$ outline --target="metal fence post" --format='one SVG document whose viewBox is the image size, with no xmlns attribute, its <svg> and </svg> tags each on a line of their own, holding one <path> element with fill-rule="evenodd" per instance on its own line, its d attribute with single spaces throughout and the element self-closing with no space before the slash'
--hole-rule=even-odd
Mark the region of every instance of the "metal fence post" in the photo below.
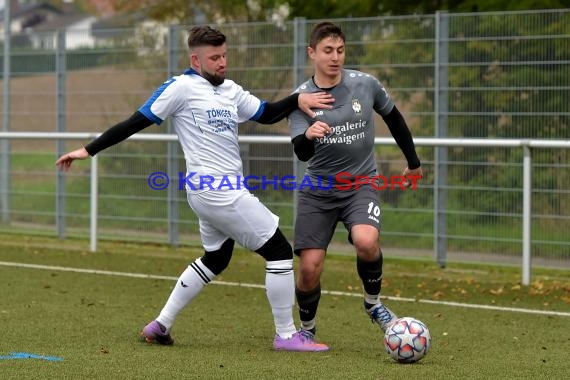
<svg viewBox="0 0 570 380">
<path fill-rule="evenodd" d="M 449 18 L 446 12 L 436 12 L 435 75 L 434 107 L 435 117 L 435 138 L 445 138 L 448 136 L 447 125 L 447 118 L 449 106 L 448 101 L 448 63 Z M 445 267 L 447 255 L 447 220 L 446 215 L 448 174 L 447 170 L 448 148 L 444 146 L 440 147 L 435 147 L 434 155 L 434 252 L 437 262 L 440 267 Z"/>
<path fill-rule="evenodd" d="M 307 22 L 305 18 L 301 17 L 296 17 L 294 20 L 294 52 L 293 59 L 294 57 L 293 67 L 294 87 L 297 88 L 305 79 L 306 55 L 307 55 L 306 50 L 307 44 L 305 39 Z M 305 171 L 306 167 L 305 163 L 297 159 L 297 158 L 293 152 L 293 175 L 295 176 L 297 183 Z M 298 190 L 293 190 L 293 223 L 295 223 L 297 211 Z"/>
<path fill-rule="evenodd" d="M 530 285 L 531 261 L 531 225 L 532 211 L 531 207 L 532 203 L 532 163 L 530 147 L 527 145 L 523 145 L 523 207 L 522 230 L 522 285 Z"/>
<path fill-rule="evenodd" d="M 91 157 L 90 184 L 90 252 L 96 252 L 97 248 L 97 243 L 98 235 L 97 237 L 98 207 L 98 155 L 94 155 L 96 156 Z"/>
<path fill-rule="evenodd" d="M 56 85 L 56 126 L 57 132 L 66 132 L 66 38 L 66 31 L 61 29 L 56 32 Z M 56 170 L 56 226 L 59 239 L 65 239 L 66 229 L 65 216 L 66 212 L 65 183 L 65 178 L 64 173 L 60 170 Z M 61 139 L 56 139 L 56 153 L 58 158 L 65 153 L 65 141 Z"/>
<path fill-rule="evenodd" d="M 169 242 L 171 245 L 176 246 L 179 244 L 179 216 L 178 193 L 178 187 L 173 182 L 167 189 L 167 210 L 168 220 Z M 168 78 L 172 77 L 178 69 L 177 65 L 178 57 L 178 40 L 177 36 L 178 28 L 174 25 L 169 25 L 167 45 L 168 49 L 168 63 L 167 74 Z M 178 174 L 179 168 L 177 155 L 178 151 L 178 142 L 167 142 L 167 172 L 171 179 L 178 178 Z M 168 119 L 167 130 L 169 134 L 175 134 L 174 127 Z"/>
<path fill-rule="evenodd" d="M 7 133 L 10 129 L 11 96 L 10 91 L 11 67 L 10 68 L 11 46 L 11 8 L 10 1 L 4 1 L 4 23 L 3 76 L 3 125 L 2 130 Z M 10 191 L 11 187 L 10 183 L 11 173 L 11 169 L 10 140 L 6 139 L 0 141 L 0 204 L 2 216 L 2 222 L 6 224 L 10 223 Z"/>
</svg>

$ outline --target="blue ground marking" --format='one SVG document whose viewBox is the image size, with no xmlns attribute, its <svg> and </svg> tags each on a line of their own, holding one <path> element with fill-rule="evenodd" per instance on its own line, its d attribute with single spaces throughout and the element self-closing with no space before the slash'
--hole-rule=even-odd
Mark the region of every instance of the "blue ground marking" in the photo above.
<svg viewBox="0 0 570 380">
<path fill-rule="evenodd" d="M 0 356 L 0 360 L 3 359 L 38 359 L 52 361 L 63 361 L 63 358 L 57 357 L 45 356 L 22 352 L 13 352 L 6 356 Z"/>
</svg>

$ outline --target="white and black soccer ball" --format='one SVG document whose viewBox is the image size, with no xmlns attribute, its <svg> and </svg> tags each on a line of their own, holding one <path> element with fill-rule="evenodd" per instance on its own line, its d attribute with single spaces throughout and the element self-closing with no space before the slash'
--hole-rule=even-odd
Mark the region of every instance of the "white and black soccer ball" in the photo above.
<svg viewBox="0 0 570 380">
<path fill-rule="evenodd" d="M 429 330 L 425 324 L 419 320 L 412 317 L 403 317 L 396 320 L 386 331 L 384 339 L 384 345 L 387 352 L 394 360 L 400 363 L 413 363 L 419 361 L 428 353 L 431 343 L 431 338 Z"/>
</svg>

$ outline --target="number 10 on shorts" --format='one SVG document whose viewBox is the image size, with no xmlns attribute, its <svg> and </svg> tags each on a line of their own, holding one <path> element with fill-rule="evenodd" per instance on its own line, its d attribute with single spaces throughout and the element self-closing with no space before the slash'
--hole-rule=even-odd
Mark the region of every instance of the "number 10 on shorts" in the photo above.
<svg viewBox="0 0 570 380">
<path fill-rule="evenodd" d="M 380 212 L 380 207 L 376 204 L 374 202 L 370 202 L 368 205 L 368 209 L 367 211 L 369 215 L 368 218 L 373 220 L 378 223 L 381 210 Z"/>
<path fill-rule="evenodd" d="M 379 206 L 374 204 L 374 202 L 370 202 L 368 206 L 368 214 L 373 215 L 378 218 L 380 214 L 380 210 Z"/>
</svg>

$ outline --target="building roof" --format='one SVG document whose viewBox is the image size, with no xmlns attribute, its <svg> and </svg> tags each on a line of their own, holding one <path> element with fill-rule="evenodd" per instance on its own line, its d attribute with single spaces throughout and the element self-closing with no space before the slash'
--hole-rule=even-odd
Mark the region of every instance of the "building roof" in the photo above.
<svg viewBox="0 0 570 380">
<path fill-rule="evenodd" d="M 83 13 L 78 10 L 74 3 L 64 4 L 59 8 L 48 3 L 24 4 L 20 4 L 18 1 L 12 0 L 11 17 L 12 20 L 20 20 L 22 29 L 26 29 L 30 28 L 35 31 L 50 31 L 65 28 L 86 19 L 93 19 L 94 16 Z M 0 12 L 0 21 L 4 16 L 4 8 Z"/>
<path fill-rule="evenodd" d="M 21 4 L 17 1 L 12 0 L 11 5 L 10 14 L 12 19 L 22 18 L 31 15 L 40 10 L 47 11 L 58 14 L 63 14 L 62 10 L 48 3 L 26 4 Z M 4 19 L 5 7 L 0 10 L 0 19 Z"/>
</svg>

